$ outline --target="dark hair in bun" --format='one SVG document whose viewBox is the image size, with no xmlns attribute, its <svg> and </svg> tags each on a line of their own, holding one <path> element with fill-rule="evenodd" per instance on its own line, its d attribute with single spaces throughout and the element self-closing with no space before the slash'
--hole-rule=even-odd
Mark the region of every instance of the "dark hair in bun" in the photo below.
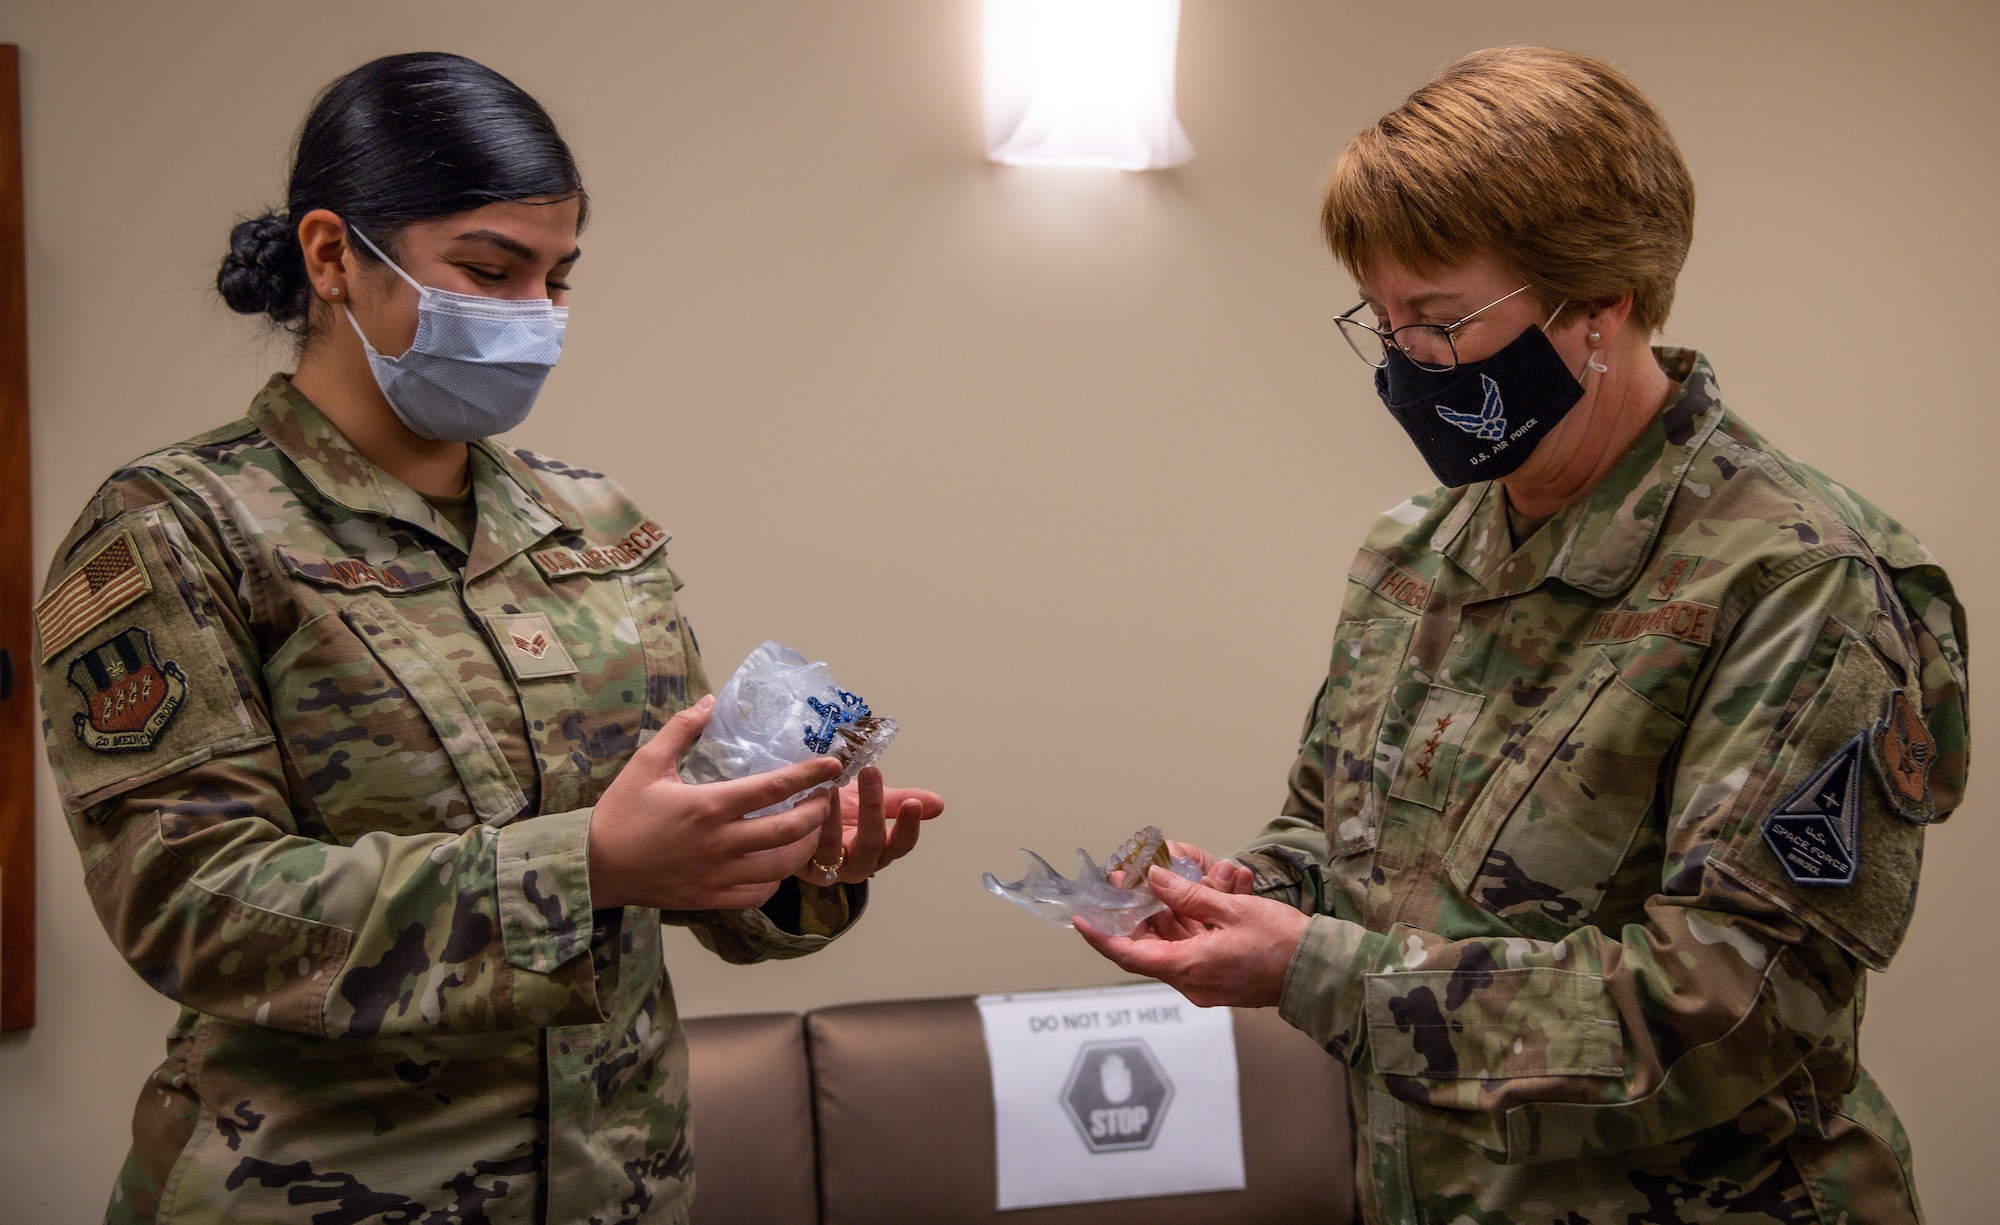
<svg viewBox="0 0 2000 1225">
<path fill-rule="evenodd" d="M 296 228 L 308 212 L 328 208 L 394 255 L 397 237 L 405 226 L 504 201 L 579 199 L 587 212 L 587 198 L 575 159 L 546 111 L 527 93 L 501 75 L 465 57 L 435 51 L 382 57 L 335 80 L 318 96 L 301 129 L 295 149 L 284 211 L 241 221 L 234 228 L 215 282 L 224 302 L 237 313 L 262 314 L 302 335 L 313 303 Z M 355 244 L 359 258 L 374 260 L 366 245 Z"/>
<path fill-rule="evenodd" d="M 308 303 L 309 290 L 300 245 L 286 218 L 273 213 L 237 223 L 230 233 L 230 249 L 217 272 L 217 290 L 231 310 L 243 314 L 268 314 L 275 323 L 292 324 L 300 320 Z"/>
</svg>

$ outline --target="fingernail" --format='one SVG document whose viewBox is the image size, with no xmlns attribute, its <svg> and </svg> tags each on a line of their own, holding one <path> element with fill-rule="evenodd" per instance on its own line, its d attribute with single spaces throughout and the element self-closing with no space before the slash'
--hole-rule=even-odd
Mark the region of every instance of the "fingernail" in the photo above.
<svg viewBox="0 0 2000 1225">
<path fill-rule="evenodd" d="M 696 703 L 696 709 L 705 711 L 712 707 L 716 699 L 712 693 L 704 696 Z"/>
</svg>

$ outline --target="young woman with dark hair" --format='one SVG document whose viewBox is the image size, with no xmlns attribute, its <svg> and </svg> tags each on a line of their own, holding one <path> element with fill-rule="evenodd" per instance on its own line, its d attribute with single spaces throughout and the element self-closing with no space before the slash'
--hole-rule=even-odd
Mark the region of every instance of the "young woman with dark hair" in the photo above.
<svg viewBox="0 0 2000 1225">
<path fill-rule="evenodd" d="M 879 772 L 755 822 L 738 818 L 836 777 L 831 758 L 700 788 L 682 784 L 676 762 L 705 725 L 712 698 L 658 527 L 610 479 L 495 440 L 525 417 L 560 350 L 587 199 L 575 161 L 544 109 L 504 77 L 457 55 L 413 54 L 374 60 L 330 85 L 301 129 L 285 210 L 238 224 L 216 282 L 228 305 L 294 331 L 297 371 L 272 377 L 239 421 L 131 462 L 100 488 L 57 553 L 37 622 L 50 756 L 93 899 L 116 946 L 148 983 L 183 1006 L 163 1062 L 142 1092 L 108 1218 L 118 1221 L 682 1221 L 691 1193 L 684 1045 L 662 960 L 660 922 L 682 924 L 731 962 L 802 955 L 822 947 L 860 917 L 868 876 L 907 852 L 942 801 L 928 791 L 884 789 Z"/>
</svg>

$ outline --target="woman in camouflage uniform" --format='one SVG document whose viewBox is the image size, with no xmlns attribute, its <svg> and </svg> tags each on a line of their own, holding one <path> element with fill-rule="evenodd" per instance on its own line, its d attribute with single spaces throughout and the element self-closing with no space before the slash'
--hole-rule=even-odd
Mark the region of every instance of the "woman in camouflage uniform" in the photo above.
<svg viewBox="0 0 2000 1225">
<path fill-rule="evenodd" d="M 1857 1056 L 1865 970 L 1886 967 L 1908 928 L 1924 832 L 1961 800 L 1966 770 L 1964 618 L 1943 570 L 1920 542 L 1862 498 L 1776 450 L 1723 403 L 1710 365 L 1694 351 L 1652 348 L 1692 235 L 1693 185 L 1665 122 L 1623 75 L 1599 61 L 1541 48 L 1506 48 L 1461 59 L 1352 141 L 1331 172 L 1323 231 L 1364 298 L 1340 323 L 1441 483 L 1378 519 L 1351 568 L 1328 674 L 1314 702 L 1281 815 L 1231 860 L 1212 860 L 1200 885 L 1153 874 L 1173 913 L 1134 940 L 1085 935 L 1119 965 L 1172 982 L 1199 1004 L 1271 1005 L 1350 1067 L 1363 1213 L 1370 1222 L 1908 1223 L 1919 1219 L 1905 1132 Z"/>
<path fill-rule="evenodd" d="M 101 487 L 58 552 L 37 617 L 48 748 L 94 902 L 116 946 L 148 983 L 183 1006 L 163 1063 L 143 1090 L 109 1214 L 115 1221 L 683 1221 L 691 1191 L 685 1044 L 662 963 L 660 922 L 683 924 L 729 961 L 804 955 L 826 945 L 860 917 L 869 874 L 908 851 L 941 802 L 927 791 L 886 791 L 872 769 L 849 792 L 751 822 L 738 817 L 835 776 L 832 759 L 700 788 L 682 785 L 675 765 L 706 722 L 709 684 L 676 597 L 664 531 L 607 478 L 490 438 L 521 419 L 558 349 L 585 198 L 573 159 L 543 109 L 503 77 L 460 57 L 422 53 L 376 60 L 330 85 L 301 129 L 286 211 L 239 224 L 217 285 L 232 308 L 290 325 L 302 340 L 296 374 L 273 376 L 239 421 L 130 463 Z"/>
</svg>

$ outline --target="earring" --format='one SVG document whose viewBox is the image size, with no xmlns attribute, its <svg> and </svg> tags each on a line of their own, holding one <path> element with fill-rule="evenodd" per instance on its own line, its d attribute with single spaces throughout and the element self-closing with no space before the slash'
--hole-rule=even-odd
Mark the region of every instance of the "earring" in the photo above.
<svg viewBox="0 0 2000 1225">
<path fill-rule="evenodd" d="M 327 293 L 329 297 L 338 298 L 342 292 L 341 288 L 337 286 L 333 286 L 328 288 Z"/>
<path fill-rule="evenodd" d="M 1600 344 L 1602 339 L 1600 332 L 1594 330 L 1588 333 L 1587 339 L 1589 344 L 1593 346 Z"/>
</svg>

